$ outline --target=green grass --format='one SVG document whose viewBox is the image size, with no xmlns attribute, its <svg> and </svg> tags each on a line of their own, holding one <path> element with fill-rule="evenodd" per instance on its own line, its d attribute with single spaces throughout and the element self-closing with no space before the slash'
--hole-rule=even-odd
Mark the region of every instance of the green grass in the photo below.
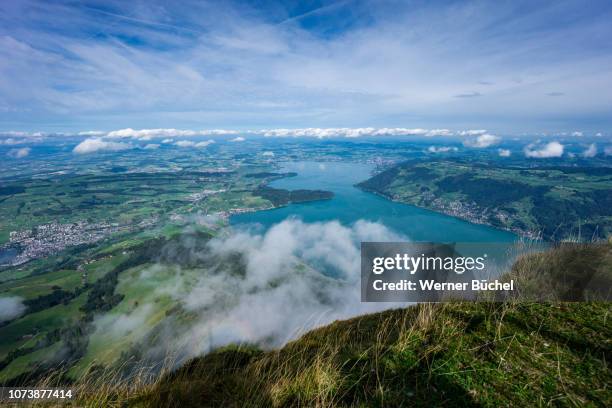
<svg viewBox="0 0 612 408">
<path fill-rule="evenodd" d="M 611 330 L 607 320 L 612 309 L 609 303 L 552 304 L 542 303 L 511 304 L 507 303 L 458 303 L 437 305 L 423 304 L 412 308 L 389 311 L 336 323 L 312 332 L 276 351 L 264 352 L 248 347 L 229 347 L 195 360 L 161 380 L 144 394 L 134 396 L 131 406 L 259 406 L 263 407 L 300 406 L 477 406 L 488 407 L 511 406 L 611 406 L 612 393 L 608 388 L 612 379 L 607 363 L 612 355 Z"/>
<path fill-rule="evenodd" d="M 503 302 L 465 302 L 426 304 L 353 318 L 314 330 L 277 350 L 263 351 L 252 345 L 231 345 L 190 361 L 177 370 L 165 370 L 150 383 L 142 372 L 127 379 L 119 379 L 115 371 L 107 370 L 80 378 L 75 385 L 81 394 L 78 406 L 187 407 L 217 406 L 222 407 L 481 407 L 605 407 L 612 406 L 612 372 L 608 364 L 612 357 L 611 302 L 589 302 L 571 303 L 555 301 L 536 302 L 510 298 Z M 559 246 L 543 254 L 529 254 L 516 263 L 509 276 L 524 284 L 533 281 L 533 287 L 552 278 L 569 277 L 577 281 L 576 270 L 590 276 L 602 272 L 601 283 L 610 287 L 611 244 Z M 544 291 L 558 291 L 554 299 L 567 292 L 565 285 L 541 286 Z M 570 263 L 573 258 L 586 267 L 581 269 Z M 595 259 L 593 268 L 589 269 L 584 259 Z"/>
<path fill-rule="evenodd" d="M 91 333 L 86 353 L 76 365 L 70 370 L 69 375 L 74 378 L 78 378 L 90 367 L 95 364 L 110 366 L 116 363 L 121 354 L 137 344 L 157 325 L 167 317 L 167 312 L 176 304 L 171 296 L 159 288 L 171 288 L 177 283 L 176 278 L 180 271 L 171 267 L 152 266 L 150 263 L 126 270 L 121 275 L 115 292 L 126 296 L 117 306 L 94 322 L 96 329 Z M 129 330 L 118 330 L 114 322 L 129 322 L 133 327 Z M 155 272 L 148 274 L 149 268 L 155 268 Z"/>
<path fill-rule="evenodd" d="M 207 205 L 207 199 L 197 205 L 205 209 L 210 208 L 219 211 L 247 206 L 256 206 L 260 203 L 245 191 L 255 189 L 262 180 L 246 178 L 237 173 L 229 173 L 219 177 L 191 171 L 168 172 L 162 171 L 157 173 L 95 174 L 79 175 L 71 174 L 44 180 L 36 179 L 19 180 L 19 186 L 24 188 L 23 192 L 12 195 L 0 204 L 0 243 L 7 242 L 10 231 L 17 231 L 31 228 L 38 225 L 53 222 L 67 223 L 85 220 L 91 222 L 110 221 L 128 224 L 135 223 L 147 218 L 161 216 L 172 211 L 190 212 L 195 206 L 189 195 L 206 189 L 216 190 L 236 187 L 238 191 L 228 191 L 222 199 L 212 196 L 211 205 Z"/>
<path fill-rule="evenodd" d="M 0 359 L 3 359 L 9 351 L 24 346 L 28 342 L 33 341 L 25 336 L 33 335 L 37 338 L 54 329 L 67 326 L 79 320 L 82 314 L 79 309 L 84 304 L 87 294 L 86 292 L 72 300 L 68 305 L 60 304 L 36 313 L 29 314 L 0 328 L 0 335 L 2 340 L 0 343 Z"/>
<path fill-rule="evenodd" d="M 19 279 L 14 279 L 0 283 L 0 296 L 19 296 L 29 300 L 52 292 L 54 286 L 58 286 L 65 290 L 71 291 L 82 285 L 82 272 L 74 269 L 62 269 L 36 275 L 28 275 L 33 271 L 29 268 L 24 271 L 25 276 Z M 108 255 L 106 251 L 100 254 L 107 254 L 102 257 L 82 264 L 83 270 L 87 272 L 87 278 L 86 282 L 91 284 L 117 266 L 118 264 L 127 259 L 128 255 L 120 253 L 113 255 Z"/>
<path fill-rule="evenodd" d="M 542 234 L 546 239 L 560 240 L 579 235 L 587 241 L 593 238 L 606 238 L 612 230 L 612 204 L 610 192 L 612 188 L 612 170 L 607 167 L 546 167 L 536 168 L 500 165 L 497 161 L 493 163 L 475 162 L 466 163 L 459 160 L 436 160 L 432 161 L 409 161 L 390 168 L 359 184 L 363 188 L 399 201 L 431 209 L 476 222 L 482 222 L 526 235 Z M 457 210 L 458 204 L 462 204 L 462 210 Z"/>
<path fill-rule="evenodd" d="M 66 290 L 72 290 L 81 285 L 81 274 L 75 270 L 59 270 L 45 274 L 33 276 L 15 281 L 11 281 L 0 285 L 0 294 L 3 296 L 20 296 L 24 298 L 29 299 L 44 295 L 52 292 L 54 286 L 58 286 Z"/>
<path fill-rule="evenodd" d="M 31 353 L 19 357 L 14 360 L 0 372 L 0 383 L 31 371 L 49 360 L 49 356 L 59 356 L 62 346 L 62 342 L 60 341 L 47 347 L 39 349 Z"/>
<path fill-rule="evenodd" d="M 21 279 L 26 277 L 30 275 L 32 271 L 32 265 L 19 266 L 21 267 L 7 269 L 3 271 L 0 271 L 0 283 L 8 281 Z M 36 261 L 32 262 L 35 263 Z"/>
</svg>

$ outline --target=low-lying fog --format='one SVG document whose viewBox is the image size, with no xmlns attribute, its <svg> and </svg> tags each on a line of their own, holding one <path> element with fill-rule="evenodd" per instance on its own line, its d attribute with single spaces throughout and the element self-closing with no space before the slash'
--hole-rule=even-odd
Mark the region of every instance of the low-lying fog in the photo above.
<svg viewBox="0 0 612 408">
<path fill-rule="evenodd" d="M 255 343 L 263 347 L 280 346 L 313 328 L 336 320 L 399 306 L 387 303 L 360 303 L 360 241 L 406 241 L 407 237 L 399 235 L 381 224 L 359 220 L 348 228 L 338 222 L 306 223 L 296 219 L 288 219 L 261 233 L 245 230 L 227 230 L 207 242 L 204 250 L 191 248 L 208 266 L 198 270 L 195 279 L 184 281 L 184 274 L 176 273 L 172 284 L 159 286 L 155 291 L 158 295 L 168 295 L 191 317 L 188 322 L 170 314 L 157 329 L 155 341 L 149 340 L 149 358 L 158 358 L 173 352 L 178 354 L 179 360 L 208 352 L 212 348 L 233 343 Z M 141 329 L 156 310 L 155 305 L 143 302 L 128 314 L 109 313 L 96 318 L 96 333 L 110 333 L 118 339 L 130 332 Z M 157 264 L 143 270 L 138 277 L 144 283 L 155 280 L 157 274 L 167 273 L 168 265 Z M 185 239 L 182 245 L 191 245 L 193 240 Z"/>
</svg>

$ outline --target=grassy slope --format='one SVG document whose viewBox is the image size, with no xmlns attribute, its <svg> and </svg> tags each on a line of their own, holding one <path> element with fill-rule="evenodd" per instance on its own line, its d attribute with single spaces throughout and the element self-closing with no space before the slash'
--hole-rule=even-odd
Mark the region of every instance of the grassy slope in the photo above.
<svg viewBox="0 0 612 408">
<path fill-rule="evenodd" d="M 251 347 L 228 347 L 194 360 L 174 373 L 163 378 L 154 385 L 129 394 L 133 406 L 484 406 L 612 406 L 612 372 L 607 364 L 612 358 L 612 304 L 604 302 L 576 303 L 549 302 L 543 303 L 513 301 L 504 303 L 472 303 L 428 304 L 364 316 L 336 323 L 310 332 L 279 350 L 263 352 Z M 518 263 L 512 273 L 537 280 L 550 278 L 550 264 L 560 265 L 578 255 L 576 250 L 557 249 L 529 262 Z M 600 245 L 595 250 L 601 270 L 610 272 L 610 245 Z M 531 268 L 545 268 L 546 276 L 533 269 L 527 274 L 520 270 L 527 265 Z"/>
<path fill-rule="evenodd" d="M 279 350 L 265 352 L 249 346 L 230 346 L 191 361 L 173 373 L 159 377 L 151 383 L 145 383 L 147 372 L 123 380 L 113 368 L 79 379 L 73 386 L 79 396 L 78 406 L 423 406 L 612 406 L 612 372 L 607 365 L 612 356 L 612 326 L 609 321 L 612 304 L 604 302 L 566 303 L 555 301 L 559 295 L 545 297 L 546 303 L 520 301 L 440 304 L 427 304 L 369 315 L 335 323 L 310 332 Z M 592 298 L 591 293 L 612 286 L 612 244 L 558 247 L 543 254 L 533 254 L 515 264 L 512 276 L 531 291 L 542 287 L 545 292 L 574 293 L 578 289 L 582 297 Z M 38 355 L 33 353 L 13 361 L 8 370 L 17 374 L 37 361 Z M 117 288 L 122 292 L 131 291 L 129 270 Z M 586 282 L 591 285 L 576 286 L 575 282 Z"/>
<path fill-rule="evenodd" d="M 134 400 L 135 405 L 180 406 L 243 406 L 247 401 L 254 406 L 360 406 L 547 406 L 610 406 L 612 374 L 606 364 L 612 356 L 610 324 L 605 324 L 612 307 L 604 303 L 564 304 L 522 304 L 516 305 L 480 303 L 473 304 L 426 305 L 361 317 L 337 323 L 311 332 L 280 350 L 264 353 L 247 348 L 225 349 L 194 361 L 163 381 L 148 394 Z"/>
<path fill-rule="evenodd" d="M 441 160 L 422 162 L 405 162 L 380 173 L 358 185 L 365 190 L 375 192 L 398 201 L 431 209 L 476 222 L 488 224 L 521 233 L 533 234 L 542 233 L 545 238 L 561 239 L 580 234 L 583 238 L 605 237 L 609 234 L 612 221 L 611 205 L 609 192 L 612 187 L 612 169 L 585 167 L 577 169 L 570 167 L 547 167 L 535 168 L 502 166 Z"/>
</svg>

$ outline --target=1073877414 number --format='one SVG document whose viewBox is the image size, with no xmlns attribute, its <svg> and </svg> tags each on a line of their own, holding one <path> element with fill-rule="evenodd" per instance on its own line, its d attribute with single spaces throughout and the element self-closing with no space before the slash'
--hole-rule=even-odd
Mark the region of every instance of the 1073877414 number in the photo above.
<svg viewBox="0 0 612 408">
<path fill-rule="evenodd" d="M 43 389 L 35 388 L 22 388 L 0 387 L 0 401 L 34 400 L 63 399 L 73 399 L 73 392 L 71 389 L 53 388 L 47 388 Z"/>
</svg>

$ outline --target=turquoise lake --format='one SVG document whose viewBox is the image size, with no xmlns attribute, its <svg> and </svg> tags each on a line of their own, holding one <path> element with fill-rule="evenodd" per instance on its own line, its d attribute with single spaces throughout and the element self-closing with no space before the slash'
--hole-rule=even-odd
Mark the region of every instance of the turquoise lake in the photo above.
<svg viewBox="0 0 612 408">
<path fill-rule="evenodd" d="M 413 206 L 400 203 L 358 189 L 353 185 L 371 177 L 372 166 L 361 163 L 333 162 L 291 162 L 282 165 L 281 172 L 297 172 L 297 177 L 284 178 L 273 182 L 269 186 L 291 190 L 298 189 L 319 189 L 331 191 L 335 194 L 334 199 L 289 205 L 285 207 L 232 216 L 230 222 L 235 226 L 250 224 L 259 224 L 265 229 L 290 217 L 296 217 L 306 222 L 318 222 L 336 220 L 345 225 L 350 225 L 361 219 L 380 223 L 414 241 L 449 242 L 514 242 L 519 237 L 509 232 L 482 225 L 475 224 L 442 214 Z"/>
</svg>

